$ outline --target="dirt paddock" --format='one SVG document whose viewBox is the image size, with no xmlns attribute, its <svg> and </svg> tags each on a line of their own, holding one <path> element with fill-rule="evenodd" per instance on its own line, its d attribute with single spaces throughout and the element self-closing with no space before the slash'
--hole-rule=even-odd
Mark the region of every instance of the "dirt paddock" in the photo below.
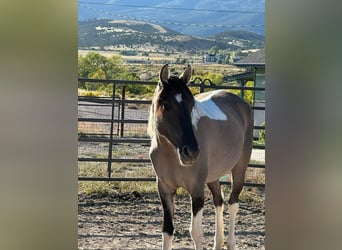
<svg viewBox="0 0 342 250">
<path fill-rule="evenodd" d="M 159 199 L 156 193 L 145 195 L 140 194 L 136 192 L 120 194 L 103 197 L 99 197 L 96 195 L 79 195 L 78 216 L 78 249 L 161 249 L 162 245 L 161 229 L 162 211 Z M 260 192 L 261 202 L 241 202 L 236 225 L 236 237 L 237 249 L 265 249 L 265 220 L 264 193 Z M 190 198 L 186 197 L 176 196 L 176 206 L 174 226 L 175 226 L 175 233 L 173 243 L 173 249 L 194 249 L 190 234 L 188 229 L 190 224 Z M 215 210 L 211 200 L 209 198 L 205 200 L 205 205 L 203 215 L 204 237 L 204 249 L 213 249 L 215 230 Z M 224 210 L 225 236 L 228 234 L 228 220 L 227 201 L 225 200 L 226 209 Z"/>
</svg>

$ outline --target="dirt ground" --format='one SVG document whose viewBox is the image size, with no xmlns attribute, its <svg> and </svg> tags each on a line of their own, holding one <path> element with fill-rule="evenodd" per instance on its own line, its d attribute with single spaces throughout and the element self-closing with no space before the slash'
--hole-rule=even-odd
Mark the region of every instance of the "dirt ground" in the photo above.
<svg viewBox="0 0 342 250">
<path fill-rule="evenodd" d="M 116 194 L 111 196 L 99 197 L 96 195 L 79 195 L 78 236 L 78 249 L 161 249 L 162 245 L 161 229 L 162 215 L 162 210 L 159 199 L 157 194 L 142 194 L 135 192 L 130 193 Z M 237 249 L 265 249 L 265 216 L 264 193 L 261 191 L 259 195 L 262 201 L 248 202 L 241 202 L 238 214 L 236 228 L 236 237 Z M 190 224 L 190 198 L 186 197 L 176 196 L 176 206 L 174 226 L 175 226 L 175 233 L 173 243 L 173 249 L 194 249 L 190 234 L 188 229 Z M 204 249 L 212 249 L 214 244 L 215 210 L 211 200 L 207 197 L 205 204 L 203 215 L 204 237 Z M 227 196 L 225 200 L 226 209 L 224 210 L 225 236 L 228 234 L 228 225 Z"/>
</svg>

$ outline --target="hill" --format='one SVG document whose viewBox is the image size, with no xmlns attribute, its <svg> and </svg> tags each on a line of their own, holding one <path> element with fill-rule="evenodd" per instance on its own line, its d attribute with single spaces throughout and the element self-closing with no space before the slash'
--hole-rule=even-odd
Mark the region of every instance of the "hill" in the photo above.
<svg viewBox="0 0 342 250">
<path fill-rule="evenodd" d="M 93 0 L 88 3 L 84 1 L 79 1 L 78 15 L 79 21 L 89 20 L 95 18 L 137 20 L 159 24 L 188 35 L 204 37 L 213 35 L 220 32 L 237 29 L 236 25 L 243 25 L 239 29 L 258 33 L 264 35 L 265 4 L 265 0 L 236 0 L 232 1 L 220 0 L 152 0 L 148 1 L 132 0 L 129 1 L 125 0 L 107 1 L 101 0 Z"/>
<path fill-rule="evenodd" d="M 250 49 L 255 48 L 260 48 L 264 47 L 264 36 L 256 33 L 252 32 L 237 30 L 231 30 L 233 31 L 229 31 L 221 32 L 217 34 L 210 37 L 211 38 L 217 41 L 224 42 L 222 43 L 234 44 L 237 46 L 246 48 Z"/>
<path fill-rule="evenodd" d="M 207 50 L 216 45 L 221 49 L 231 50 L 257 48 L 263 47 L 264 37 L 255 33 L 243 31 L 235 32 L 224 32 L 208 38 L 189 36 L 160 25 L 140 21 L 120 20 L 98 19 L 93 19 L 79 22 L 78 39 L 78 45 L 79 49 L 88 49 L 95 48 L 108 50 L 121 48 L 147 50 L 179 51 L 202 50 Z"/>
</svg>

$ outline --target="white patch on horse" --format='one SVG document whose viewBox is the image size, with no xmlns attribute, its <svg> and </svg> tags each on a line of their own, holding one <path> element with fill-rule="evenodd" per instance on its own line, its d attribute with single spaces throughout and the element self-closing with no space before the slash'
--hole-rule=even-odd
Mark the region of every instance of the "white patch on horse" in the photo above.
<svg viewBox="0 0 342 250">
<path fill-rule="evenodd" d="M 239 208 L 239 204 L 237 203 L 233 203 L 235 204 L 228 205 L 229 217 L 229 234 L 227 240 L 227 245 L 229 250 L 234 250 L 235 248 L 235 225 L 237 213 Z"/>
<path fill-rule="evenodd" d="M 222 249 L 224 242 L 224 234 L 223 215 L 223 211 L 224 205 L 222 204 L 221 206 L 217 206 L 216 208 L 216 212 L 215 217 L 216 218 L 215 223 L 215 242 L 214 249 Z"/>
<path fill-rule="evenodd" d="M 182 101 L 182 94 L 180 93 L 178 94 L 176 94 L 175 97 L 178 103 L 181 103 Z"/>
<path fill-rule="evenodd" d="M 223 90 L 215 90 L 217 91 L 213 91 L 205 98 L 199 101 L 195 100 L 195 104 L 191 113 L 192 121 L 193 126 L 197 129 L 197 127 L 198 123 L 202 116 L 203 117 L 208 117 L 209 119 L 216 120 L 227 120 L 227 117 L 212 99 L 212 96 Z"/>
<path fill-rule="evenodd" d="M 172 249 L 172 244 L 173 236 L 168 234 L 169 233 L 163 233 L 162 237 L 163 239 L 163 247 L 162 249 L 168 250 Z"/>
<path fill-rule="evenodd" d="M 203 248 L 202 243 L 203 245 L 203 230 L 202 226 L 203 212 L 203 208 L 199 210 L 195 216 L 192 216 L 191 226 L 190 231 L 191 235 L 196 247 L 194 248 L 197 249 L 201 249 Z"/>
</svg>

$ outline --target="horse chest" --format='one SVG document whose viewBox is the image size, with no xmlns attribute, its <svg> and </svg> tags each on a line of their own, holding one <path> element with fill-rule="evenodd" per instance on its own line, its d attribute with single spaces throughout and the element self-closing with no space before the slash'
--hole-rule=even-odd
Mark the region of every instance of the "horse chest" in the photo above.
<svg viewBox="0 0 342 250">
<path fill-rule="evenodd" d="M 158 178 L 162 180 L 170 186 L 179 187 L 185 187 L 190 186 L 199 179 L 205 179 L 205 171 L 199 171 L 200 166 L 196 164 L 193 166 L 185 167 L 180 165 L 179 161 L 176 154 L 169 151 L 164 151 L 160 149 L 154 149 L 150 155 L 151 161 L 152 159 L 152 164 Z"/>
</svg>

